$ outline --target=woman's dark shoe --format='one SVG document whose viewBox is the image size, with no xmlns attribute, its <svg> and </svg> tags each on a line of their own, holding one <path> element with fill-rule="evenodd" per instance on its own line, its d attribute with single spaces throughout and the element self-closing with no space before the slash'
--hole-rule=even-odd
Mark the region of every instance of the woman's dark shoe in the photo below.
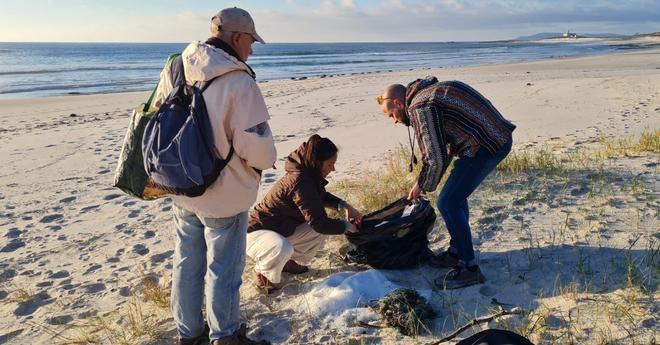
<svg viewBox="0 0 660 345">
<path fill-rule="evenodd" d="M 307 266 L 301 265 L 296 262 L 293 260 L 288 260 L 284 266 L 282 271 L 285 272 L 292 274 L 301 274 L 309 271 L 309 269 Z"/>
<path fill-rule="evenodd" d="M 255 286 L 261 290 L 267 293 L 269 293 L 280 288 L 278 285 L 271 282 L 266 277 L 259 273 L 255 271 L 253 271 L 253 277 Z"/>
</svg>

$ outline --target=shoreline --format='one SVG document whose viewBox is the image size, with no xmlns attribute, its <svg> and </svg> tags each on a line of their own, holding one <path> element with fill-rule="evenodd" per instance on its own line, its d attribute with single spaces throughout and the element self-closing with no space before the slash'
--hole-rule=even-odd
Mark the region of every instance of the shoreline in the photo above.
<svg viewBox="0 0 660 345">
<path fill-rule="evenodd" d="M 332 73 L 328 72 L 310 75 L 295 76 L 261 80 L 256 81 L 260 84 L 265 84 L 271 82 L 294 80 L 293 81 L 312 79 L 363 75 L 367 74 L 390 73 L 396 73 L 419 70 L 434 69 L 473 68 L 495 65 L 503 65 L 560 59 L 566 59 L 588 57 L 594 57 L 621 54 L 638 51 L 642 51 L 650 49 L 660 49 L 660 39 L 648 38 L 647 40 L 637 39 L 624 39 L 620 40 L 610 39 L 581 38 L 579 39 L 551 39 L 535 41 L 517 41 L 513 40 L 510 42 L 524 43 L 526 42 L 540 44 L 571 43 L 579 44 L 580 43 L 597 41 L 602 42 L 608 42 L 611 47 L 634 45 L 634 48 L 613 48 L 615 51 L 605 52 L 599 52 L 594 54 L 572 55 L 561 55 L 539 58 L 523 58 L 502 62 L 492 62 L 469 64 L 459 64 L 436 67 L 396 68 L 389 68 L 375 69 L 356 72 L 336 73 Z M 85 96 L 98 95 L 108 95 L 139 92 L 147 92 L 152 89 L 145 90 L 114 92 L 108 92 L 88 93 L 76 91 L 72 91 L 62 94 L 39 96 L 27 96 L 12 98 L 6 98 L 0 93 L 0 101 L 7 101 L 25 99 L 38 99 L 56 97 Z M 154 86 L 158 79 L 155 76 Z"/>
<path fill-rule="evenodd" d="M 622 49 L 617 51 L 600 54 L 590 55 L 566 56 L 555 56 L 547 58 L 523 60 L 508 62 L 498 62 L 469 65 L 463 65 L 443 67 L 407 68 L 345 73 L 333 74 L 324 73 L 312 76 L 292 77 L 278 79 L 258 80 L 257 84 L 261 85 L 271 83 L 325 79 L 345 77 L 352 77 L 373 74 L 401 73 L 442 70 L 466 69 L 514 65 L 519 65 L 537 62 L 545 62 L 561 60 L 568 61 L 576 59 L 592 58 L 632 54 L 640 52 L 655 51 L 660 52 L 660 42 L 658 44 L 631 50 L 627 49 Z M 109 96 L 146 94 L 145 101 L 152 89 L 147 90 L 116 92 L 85 93 L 77 92 L 72 92 L 67 94 L 59 95 L 40 96 L 13 98 L 0 98 L 0 106 L 7 105 L 12 105 L 12 103 L 27 102 L 37 100 L 60 99 L 68 99 L 80 97 L 101 96 Z M 0 112 L 1 116 L 5 112 Z M 158 81 L 155 78 L 154 83 Z"/>
</svg>

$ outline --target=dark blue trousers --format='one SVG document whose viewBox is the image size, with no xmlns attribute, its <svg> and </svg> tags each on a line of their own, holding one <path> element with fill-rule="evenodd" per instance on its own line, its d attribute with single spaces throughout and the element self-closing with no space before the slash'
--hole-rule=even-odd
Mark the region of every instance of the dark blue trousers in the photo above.
<svg viewBox="0 0 660 345">
<path fill-rule="evenodd" d="M 459 259 L 469 266 L 474 265 L 475 259 L 469 220 L 469 211 L 467 199 L 480 184 L 510 152 L 513 141 L 509 141 L 494 155 L 484 148 L 480 148 L 475 157 L 460 157 L 454 162 L 454 166 L 436 202 L 438 208 L 444 220 L 450 235 L 450 247 L 457 252 Z"/>
</svg>

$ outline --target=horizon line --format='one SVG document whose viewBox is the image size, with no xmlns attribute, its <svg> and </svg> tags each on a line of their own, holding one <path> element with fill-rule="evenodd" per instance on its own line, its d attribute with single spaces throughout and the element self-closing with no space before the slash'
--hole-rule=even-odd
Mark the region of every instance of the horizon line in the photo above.
<svg viewBox="0 0 660 345">
<path fill-rule="evenodd" d="M 364 43 L 368 44 L 373 43 L 457 43 L 494 42 L 518 41 L 514 38 L 512 39 L 484 40 L 461 40 L 439 41 L 302 41 L 294 42 L 280 41 L 266 42 L 266 44 L 310 44 L 355 43 Z M 153 41 L 149 42 L 145 41 L 0 41 L 0 44 L 9 43 L 81 43 L 104 44 L 108 43 L 129 44 L 188 44 L 193 41 L 177 42 Z"/>
</svg>

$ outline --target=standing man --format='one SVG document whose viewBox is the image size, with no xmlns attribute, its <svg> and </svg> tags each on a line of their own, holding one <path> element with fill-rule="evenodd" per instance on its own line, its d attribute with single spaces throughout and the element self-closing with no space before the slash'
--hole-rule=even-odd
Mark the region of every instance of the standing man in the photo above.
<svg viewBox="0 0 660 345">
<path fill-rule="evenodd" d="M 187 84 L 193 84 L 213 80 L 203 94 L 213 132 L 216 151 L 220 157 L 227 157 L 233 145 L 233 156 L 216 181 L 199 197 L 172 196 L 176 237 L 173 267 L 171 301 L 173 315 L 179 336 L 176 344 L 185 345 L 208 344 L 210 339 L 212 345 L 268 344 L 247 339 L 244 327 L 240 326 L 239 294 L 245 262 L 247 219 L 247 211 L 256 199 L 262 170 L 270 168 L 277 158 L 272 134 L 268 124 L 269 115 L 261 92 L 255 81 L 255 74 L 246 62 L 252 51 L 254 41 L 265 43 L 256 32 L 253 20 L 245 10 L 234 7 L 224 9 L 212 17 L 211 36 L 206 42 L 195 41 L 189 44 L 182 54 Z M 156 106 L 163 102 L 172 89 L 170 70 L 166 67 L 161 74 Z M 202 301 L 205 300 L 207 328 L 202 313 Z"/>
<path fill-rule="evenodd" d="M 444 253 L 432 260 L 434 266 L 453 269 L 444 276 L 435 280 L 435 284 L 441 288 L 454 289 L 484 282 L 485 278 L 476 263 L 472 241 L 467 199 L 485 178 L 511 150 L 514 125 L 503 117 L 487 99 L 465 83 L 458 81 L 439 82 L 434 76 L 412 82 L 406 87 L 397 83 L 387 87 L 383 95 L 376 97 L 382 112 L 396 123 L 413 126 L 421 152 L 423 165 L 417 181 L 409 192 L 408 200 L 416 200 L 424 192 L 434 192 L 454 155 L 458 157 L 437 201 L 437 206 L 443 217 L 450 236 L 450 246 Z"/>
</svg>

